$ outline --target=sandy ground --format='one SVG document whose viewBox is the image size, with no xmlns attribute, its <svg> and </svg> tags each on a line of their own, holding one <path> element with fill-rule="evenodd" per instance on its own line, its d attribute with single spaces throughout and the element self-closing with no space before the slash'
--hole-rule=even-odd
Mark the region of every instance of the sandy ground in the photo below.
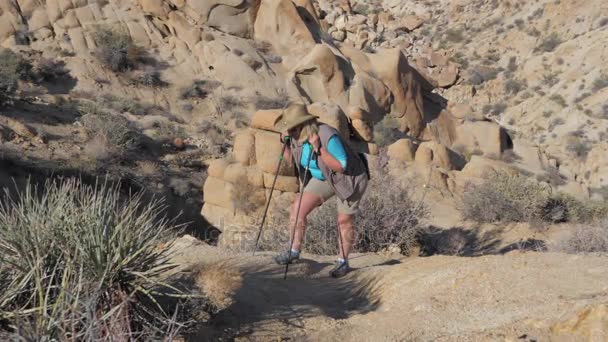
<svg viewBox="0 0 608 342">
<path fill-rule="evenodd" d="M 283 280 L 283 268 L 271 263 L 273 253 L 243 254 L 227 254 L 213 247 L 182 238 L 177 242 L 174 260 L 187 268 L 193 265 L 211 263 L 221 260 L 242 270 L 244 282 L 231 307 L 222 312 L 194 336 L 195 340 L 278 341 L 288 340 L 333 341 L 548 341 L 608 341 L 608 256 L 513 251 L 509 253 L 476 257 L 459 257 L 438 255 L 429 257 L 406 257 L 371 254 L 357 254 L 352 257 L 351 264 L 355 270 L 340 280 L 327 277 L 334 257 L 306 256 L 290 268 L 287 280 Z"/>
</svg>

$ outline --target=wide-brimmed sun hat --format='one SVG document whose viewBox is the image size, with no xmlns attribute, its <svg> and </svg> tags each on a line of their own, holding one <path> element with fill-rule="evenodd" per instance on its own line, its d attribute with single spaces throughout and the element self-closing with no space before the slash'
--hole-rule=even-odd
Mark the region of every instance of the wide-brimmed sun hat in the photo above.
<svg viewBox="0 0 608 342">
<path fill-rule="evenodd" d="M 285 132 L 295 127 L 308 121 L 316 119 L 316 117 L 308 113 L 305 105 L 301 104 L 292 104 L 287 107 L 279 117 L 275 120 L 274 124 L 274 128 L 279 132 Z"/>
</svg>

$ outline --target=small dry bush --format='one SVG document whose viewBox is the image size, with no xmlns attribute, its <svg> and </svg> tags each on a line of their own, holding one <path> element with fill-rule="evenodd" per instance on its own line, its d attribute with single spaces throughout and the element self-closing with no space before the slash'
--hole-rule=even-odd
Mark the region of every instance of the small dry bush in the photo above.
<svg viewBox="0 0 608 342">
<path fill-rule="evenodd" d="M 586 223 L 608 216 L 608 202 L 604 201 L 590 200 L 580 200 L 570 195 L 563 193 L 557 193 L 549 198 L 547 203 L 545 206 L 545 220 L 553 222 L 563 222 Z"/>
<path fill-rule="evenodd" d="M 403 254 L 409 255 L 417 235 L 423 227 L 422 221 L 428 216 L 428 209 L 421 199 L 415 198 L 414 186 L 410 185 L 402 187 L 386 173 L 378 173 L 370 183 L 367 191 L 360 204 L 361 211 L 356 220 L 356 225 L 359 233 L 356 245 L 357 250 L 363 252 L 376 252 L 394 246 L 398 246 Z"/>
<path fill-rule="evenodd" d="M 409 254 L 418 234 L 422 228 L 422 220 L 428 216 L 428 208 L 420 201 L 414 198 L 413 188 L 398 186 L 396 181 L 386 173 L 377 174 L 369 184 L 360 205 L 360 211 L 357 215 L 355 221 L 356 236 L 354 250 L 358 252 L 376 252 L 384 250 L 390 247 L 397 246 L 403 254 Z M 338 250 L 338 235 L 336 198 L 332 198 L 314 211 L 309 217 L 305 245 L 305 249 L 315 254 L 336 254 Z"/>
<path fill-rule="evenodd" d="M 47 82 L 55 81 L 63 78 L 68 75 L 69 75 L 69 71 L 66 67 L 65 62 L 42 58 L 37 64 L 36 67 L 36 74 L 39 80 Z"/>
<path fill-rule="evenodd" d="M 145 161 L 138 161 L 137 164 L 137 169 L 139 173 L 145 176 L 150 177 L 154 177 L 159 175 L 161 170 L 160 165 L 156 162 L 148 160 L 143 160 Z"/>
<path fill-rule="evenodd" d="M 374 125 L 374 140 L 379 147 L 387 146 L 406 136 L 404 133 L 399 130 L 399 126 L 398 122 L 393 118 L 386 115 L 383 119 Z"/>
<path fill-rule="evenodd" d="M 468 185 L 464 193 L 461 210 L 464 218 L 482 223 L 505 222 L 536 221 L 542 220 L 544 207 L 548 200 L 550 193 L 550 188 L 536 181 L 520 175 L 509 175 L 505 173 L 496 173 L 479 185 Z"/>
<path fill-rule="evenodd" d="M 0 52 L 0 107 L 8 102 L 16 92 L 18 88 L 18 80 L 28 78 L 32 67 L 30 63 L 18 54 L 8 49 L 2 49 Z"/>
<path fill-rule="evenodd" d="M 139 61 L 142 53 L 140 49 L 135 44 L 130 36 L 126 33 L 111 30 L 106 28 L 102 28 L 95 32 L 93 36 L 98 47 L 97 56 L 101 63 L 114 72 L 124 72 L 135 68 Z"/>
<path fill-rule="evenodd" d="M 131 81 L 136 85 L 151 88 L 160 88 L 168 86 L 168 83 L 162 80 L 160 72 L 157 70 L 151 69 L 138 72 L 133 72 L 130 76 Z"/>
<path fill-rule="evenodd" d="M 557 242 L 554 246 L 555 250 L 568 253 L 608 253 L 608 218 L 596 223 L 588 225 L 576 225 L 568 238 Z"/>
<path fill-rule="evenodd" d="M 215 312 L 223 310 L 227 308 L 233 303 L 236 292 L 242 287 L 242 276 L 240 271 L 234 266 L 230 265 L 225 262 L 220 262 L 203 266 L 196 271 L 195 280 L 196 285 L 205 296 L 211 312 Z"/>
<path fill-rule="evenodd" d="M 275 97 L 270 97 L 260 96 L 255 99 L 255 109 L 282 109 L 286 107 L 290 100 L 286 92 L 281 92 Z"/>
<path fill-rule="evenodd" d="M 561 38 L 559 36 L 556 32 L 552 32 L 549 36 L 542 40 L 541 44 L 535 48 L 536 52 L 540 51 L 545 52 L 553 52 L 562 42 Z"/>
<path fill-rule="evenodd" d="M 133 127 L 130 121 L 123 117 L 123 116 L 101 111 L 97 111 L 97 112 L 84 115 L 81 119 L 83 126 L 93 134 L 102 136 L 111 146 L 115 148 L 117 152 L 125 152 L 131 150 L 137 146 L 139 142 L 139 137 L 138 133 Z"/>
<path fill-rule="evenodd" d="M 592 88 L 593 92 L 597 92 L 607 87 L 608 87 L 608 73 L 601 73 L 599 77 L 594 80 Z"/>
</svg>

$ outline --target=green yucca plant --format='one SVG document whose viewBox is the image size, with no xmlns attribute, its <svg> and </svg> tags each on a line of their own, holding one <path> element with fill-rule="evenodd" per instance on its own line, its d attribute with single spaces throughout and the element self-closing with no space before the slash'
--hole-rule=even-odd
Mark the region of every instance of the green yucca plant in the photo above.
<svg viewBox="0 0 608 342">
<path fill-rule="evenodd" d="M 3 290 L 0 294 L 0 331 L 3 322 L 11 326 L 17 334 L 28 339 L 39 340 L 93 340 L 114 339 L 123 334 L 129 339 L 151 337 L 142 335 L 144 331 L 163 332 L 171 318 L 156 300 L 166 292 L 178 297 L 182 292 L 162 282 L 162 274 L 174 267 L 167 258 L 170 242 L 180 228 L 160 214 L 166 209 L 159 199 L 145 203 L 142 193 L 122 195 L 118 186 L 103 182 L 93 185 L 86 185 L 81 180 L 72 178 L 58 181 L 47 181 L 42 192 L 30 184 L 13 199 L 7 192 L 0 206 L 0 285 Z"/>
</svg>

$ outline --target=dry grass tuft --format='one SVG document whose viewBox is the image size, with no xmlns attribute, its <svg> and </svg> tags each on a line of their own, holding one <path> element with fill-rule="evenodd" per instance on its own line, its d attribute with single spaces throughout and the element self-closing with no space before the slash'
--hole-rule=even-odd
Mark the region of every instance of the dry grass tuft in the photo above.
<svg viewBox="0 0 608 342">
<path fill-rule="evenodd" d="M 152 177 L 159 175 L 160 171 L 160 166 L 157 162 L 146 160 L 142 161 L 138 161 L 137 164 L 137 169 L 139 173 L 145 176 Z"/>
<path fill-rule="evenodd" d="M 569 253 L 604 253 L 608 252 L 608 218 L 605 218 L 603 221 L 589 225 L 577 225 L 567 239 L 560 241 L 554 245 L 554 250 Z"/>
<path fill-rule="evenodd" d="M 242 286 L 242 277 L 241 273 L 236 267 L 225 262 L 218 262 L 218 263 L 202 266 L 197 272 L 195 279 L 196 285 L 208 300 L 214 311 L 219 311 L 228 308 L 234 301 L 234 297 L 236 293 Z"/>
</svg>

